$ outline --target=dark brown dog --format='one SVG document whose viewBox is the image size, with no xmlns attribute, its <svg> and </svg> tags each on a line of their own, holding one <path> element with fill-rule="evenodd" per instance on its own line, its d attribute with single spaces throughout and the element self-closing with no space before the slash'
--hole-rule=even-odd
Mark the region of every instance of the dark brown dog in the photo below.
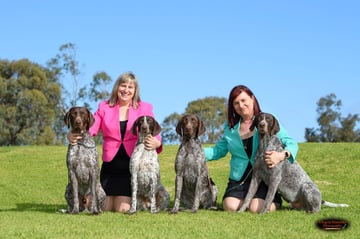
<svg viewBox="0 0 360 239">
<path fill-rule="evenodd" d="M 208 170 L 203 149 L 198 136 L 205 132 L 205 128 L 203 122 L 195 115 L 186 115 L 177 123 L 176 132 L 182 137 L 182 141 L 177 153 L 175 161 L 176 181 L 175 187 L 176 193 L 174 202 L 174 206 L 171 213 L 177 213 L 181 202 L 183 203 L 184 207 L 192 210 L 192 212 L 196 212 L 200 208 L 216 208 L 217 188 L 209 176 Z"/>
<path fill-rule="evenodd" d="M 98 180 L 99 175 L 98 154 L 96 147 L 95 142 L 88 132 L 90 127 L 94 122 L 94 117 L 86 107 L 73 107 L 64 115 L 64 121 L 72 133 L 77 133 L 82 135 L 82 139 L 78 141 L 76 145 L 69 144 L 67 154 L 67 159 L 68 177 L 69 183 L 66 188 L 65 192 L 65 196 L 68 206 L 68 212 L 71 213 L 76 214 L 86 209 L 85 200 L 86 196 L 90 196 L 90 205 L 89 209 L 91 214 L 97 214 L 101 213 L 106 195 Z"/>
</svg>

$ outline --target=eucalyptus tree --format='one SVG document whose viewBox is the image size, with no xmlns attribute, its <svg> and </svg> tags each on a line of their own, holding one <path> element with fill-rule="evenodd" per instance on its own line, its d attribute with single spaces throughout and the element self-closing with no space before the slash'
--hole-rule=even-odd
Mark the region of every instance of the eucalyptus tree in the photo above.
<svg viewBox="0 0 360 239">
<path fill-rule="evenodd" d="M 165 143 L 178 143 L 180 138 L 176 135 L 175 128 L 177 124 L 181 117 L 185 114 L 194 114 L 198 116 L 203 122 L 205 126 L 206 130 L 204 134 L 200 137 L 203 143 L 214 143 L 219 140 L 222 134 L 223 130 L 223 124 L 226 119 L 226 98 L 221 97 L 217 97 L 211 96 L 189 102 L 186 109 L 184 113 L 180 114 L 176 113 L 173 113 L 167 117 L 165 119 L 162 124 L 163 129 L 162 132 L 162 137 Z"/>
<path fill-rule="evenodd" d="M 345 117 L 342 117 L 341 112 L 342 103 L 341 100 L 338 100 L 335 94 L 332 93 L 324 97 L 321 97 L 317 103 L 317 110 L 318 116 L 317 121 L 319 126 L 320 127 L 316 129 L 312 128 L 305 128 L 305 139 L 309 142 L 359 142 L 360 136 L 360 131 L 355 128 L 360 119 L 358 114 L 349 114 Z"/>
<path fill-rule="evenodd" d="M 55 109 L 61 97 L 61 86 L 56 82 L 47 80 L 47 69 L 26 59 L 16 61 L 0 60 L 0 145 L 17 145 L 40 144 L 50 144 L 57 143 L 55 134 L 52 128 L 55 117 Z"/>
</svg>

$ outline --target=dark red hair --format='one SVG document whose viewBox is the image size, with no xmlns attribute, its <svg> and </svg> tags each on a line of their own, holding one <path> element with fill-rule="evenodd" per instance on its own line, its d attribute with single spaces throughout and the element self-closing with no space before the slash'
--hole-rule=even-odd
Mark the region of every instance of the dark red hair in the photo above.
<svg viewBox="0 0 360 239">
<path fill-rule="evenodd" d="M 227 108 L 228 120 L 229 128 L 233 128 L 239 121 L 241 118 L 241 116 L 235 112 L 233 105 L 233 102 L 236 97 L 243 92 L 244 92 L 254 99 L 254 115 L 256 115 L 261 112 L 260 106 L 257 99 L 251 90 L 247 87 L 243 85 L 236 85 L 231 91 L 229 95 L 228 102 L 228 110 Z"/>
</svg>

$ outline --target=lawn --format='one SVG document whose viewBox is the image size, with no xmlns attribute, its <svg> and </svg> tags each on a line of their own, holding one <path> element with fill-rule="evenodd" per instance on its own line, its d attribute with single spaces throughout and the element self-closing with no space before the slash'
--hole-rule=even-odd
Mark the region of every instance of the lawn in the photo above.
<svg viewBox="0 0 360 239">
<path fill-rule="evenodd" d="M 196 214 L 186 211 L 180 212 L 176 215 L 171 215 L 165 212 L 153 215 L 148 212 L 139 212 L 134 215 L 106 212 L 95 217 L 84 212 L 78 215 L 60 214 L 59 209 L 66 208 L 66 203 L 63 195 L 67 181 L 67 172 L 65 158 L 67 146 L 38 146 L 0 147 L 0 238 L 157 238 L 299 238 L 357 238 L 360 234 L 359 188 L 360 170 L 360 143 L 355 143 L 300 143 L 297 160 L 319 187 L 325 200 L 333 202 L 350 204 L 350 208 L 331 208 L 323 207 L 319 213 L 313 214 L 307 214 L 302 211 L 289 210 L 285 202 L 284 209 L 265 215 L 252 214 L 248 212 L 242 213 L 231 213 L 220 211 L 199 210 Z M 178 145 L 164 146 L 164 151 L 160 155 L 162 182 L 171 194 L 171 207 L 174 199 L 175 182 L 174 161 Z M 229 156 L 221 160 L 208 163 L 210 173 L 219 189 L 219 204 L 227 184 Z M 318 220 L 331 218 L 343 219 L 351 223 L 345 231 L 326 231 L 318 229 L 315 225 Z"/>
</svg>

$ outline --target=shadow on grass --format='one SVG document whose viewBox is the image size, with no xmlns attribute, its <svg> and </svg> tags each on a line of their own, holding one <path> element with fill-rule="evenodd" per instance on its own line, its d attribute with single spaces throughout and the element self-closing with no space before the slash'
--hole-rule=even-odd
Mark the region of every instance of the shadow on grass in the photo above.
<svg viewBox="0 0 360 239">
<path fill-rule="evenodd" d="M 60 211 L 58 210 L 65 209 L 67 206 L 64 204 L 53 204 L 35 203 L 18 203 L 17 205 L 16 203 L 16 208 L 2 209 L 0 207 L 0 212 L 38 212 L 53 213 L 57 213 Z"/>
<path fill-rule="evenodd" d="M 34 212 L 55 213 L 63 213 L 68 214 L 64 212 L 67 208 L 67 204 L 56 204 L 36 203 L 17 203 L 15 208 L 0 208 L 0 213 L 3 212 Z M 214 211 L 223 211 L 222 204 L 218 203 L 217 202 L 217 206 L 209 209 L 209 210 Z M 173 201 L 171 201 L 167 211 L 171 211 L 171 210 L 173 206 Z M 178 210 L 181 211 L 190 211 L 190 209 L 186 209 L 182 207 Z"/>
</svg>

